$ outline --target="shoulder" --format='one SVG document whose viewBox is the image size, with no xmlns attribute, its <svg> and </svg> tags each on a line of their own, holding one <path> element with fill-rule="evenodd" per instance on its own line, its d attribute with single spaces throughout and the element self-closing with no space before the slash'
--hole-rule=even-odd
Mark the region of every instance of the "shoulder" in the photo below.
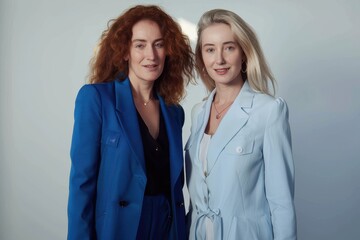
<svg viewBox="0 0 360 240">
<path fill-rule="evenodd" d="M 181 125 L 183 125 L 185 120 L 185 113 L 183 107 L 179 104 L 170 104 L 172 105 L 167 105 L 167 107 L 168 111 L 172 113 L 172 115 L 176 117 L 176 119 L 178 119 Z"/>
<path fill-rule="evenodd" d="M 266 94 L 258 93 L 254 93 L 253 103 L 251 108 L 248 113 L 255 118 L 262 119 L 264 124 L 267 125 L 272 124 L 277 121 L 280 123 L 288 121 L 289 115 L 288 105 L 284 99 L 280 97 L 274 97 Z"/>
<path fill-rule="evenodd" d="M 110 97 L 114 95 L 114 82 L 108 82 L 106 83 L 86 84 L 81 87 L 77 95 L 77 101 L 84 100 L 89 100 L 93 99 L 93 100 L 98 98 L 99 100 L 105 98 L 103 97 L 108 96 Z"/>
<path fill-rule="evenodd" d="M 272 112 L 279 112 L 288 111 L 288 107 L 286 101 L 282 98 L 280 97 L 274 98 L 272 96 L 271 100 L 268 101 L 266 105 L 268 109 Z"/>
<path fill-rule="evenodd" d="M 196 104 L 192 107 L 191 114 L 191 118 L 193 119 L 200 111 L 204 106 L 206 102 L 207 99 L 204 99 L 204 100 Z"/>
<path fill-rule="evenodd" d="M 96 88 L 100 95 L 101 94 L 114 94 L 115 92 L 114 93 L 115 85 L 115 81 L 113 81 L 109 82 L 102 83 L 90 84 L 95 88 Z"/>
<path fill-rule="evenodd" d="M 193 129 L 197 124 L 197 117 L 201 111 L 205 106 L 204 106 L 206 102 L 206 99 L 203 100 L 203 101 L 196 104 L 192 107 L 191 114 L 191 123 Z"/>
<path fill-rule="evenodd" d="M 288 106 L 286 102 L 283 98 L 279 97 L 273 101 L 271 108 L 271 113 L 269 114 L 269 118 L 270 118 L 272 114 L 275 118 L 280 118 L 286 120 L 288 120 L 289 115 L 289 111 Z"/>
<path fill-rule="evenodd" d="M 263 106 L 262 108 L 264 113 L 264 118 L 266 119 L 267 125 L 271 125 L 276 123 L 279 124 L 283 122 L 288 122 L 289 114 L 288 106 L 286 102 L 283 98 L 279 97 L 275 98 L 270 96 L 269 97 L 265 99 L 267 100 L 263 99 Z"/>
<path fill-rule="evenodd" d="M 254 107 L 258 107 L 266 109 L 270 111 L 277 109 L 278 110 L 287 110 L 288 108 L 286 101 L 281 97 L 275 97 L 265 94 L 259 93 L 255 93 L 254 100 Z"/>
<path fill-rule="evenodd" d="M 100 83 L 86 84 L 81 87 L 78 93 L 78 96 L 82 96 L 84 97 L 91 96 L 95 94 L 101 94 L 110 90 L 111 89 L 113 89 L 114 83 L 112 82 L 109 82 L 105 83 Z"/>
<path fill-rule="evenodd" d="M 77 105 L 83 102 L 84 103 L 88 103 L 92 102 L 95 103 L 99 103 L 100 101 L 100 96 L 99 92 L 95 86 L 93 85 L 95 84 L 85 84 L 87 85 L 83 85 L 79 90 L 77 95 L 76 100 Z"/>
<path fill-rule="evenodd" d="M 184 112 L 183 107 L 179 104 L 171 104 L 167 105 L 166 103 L 166 107 L 170 110 L 176 113 L 177 114 L 184 114 Z"/>
</svg>

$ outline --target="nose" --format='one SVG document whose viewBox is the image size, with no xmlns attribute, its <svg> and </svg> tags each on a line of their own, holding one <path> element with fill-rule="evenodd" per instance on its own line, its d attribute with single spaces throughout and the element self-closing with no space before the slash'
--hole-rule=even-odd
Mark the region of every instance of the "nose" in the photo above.
<svg viewBox="0 0 360 240">
<path fill-rule="evenodd" d="M 221 51 L 217 51 L 216 58 L 216 62 L 218 65 L 222 65 L 225 64 L 225 60 L 223 56 L 223 52 Z"/>
<path fill-rule="evenodd" d="M 148 46 L 146 49 L 146 53 L 145 51 L 146 57 L 147 59 L 154 60 L 156 56 L 156 49 L 152 46 Z"/>
</svg>

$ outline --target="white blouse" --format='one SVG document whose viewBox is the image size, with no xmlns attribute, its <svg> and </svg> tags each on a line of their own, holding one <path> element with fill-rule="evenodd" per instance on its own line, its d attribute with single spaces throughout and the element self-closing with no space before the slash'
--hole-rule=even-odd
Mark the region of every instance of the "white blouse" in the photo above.
<svg viewBox="0 0 360 240">
<path fill-rule="evenodd" d="M 200 143 L 200 150 L 199 154 L 200 160 L 202 163 L 202 169 L 205 176 L 205 178 L 206 178 L 208 174 L 207 171 L 207 157 L 208 149 L 211 139 L 212 135 L 211 135 L 204 133 Z M 214 240 L 214 236 L 213 223 L 211 219 L 207 217 L 206 216 L 205 223 L 205 227 L 206 231 L 205 236 L 206 236 L 206 240 Z"/>
</svg>

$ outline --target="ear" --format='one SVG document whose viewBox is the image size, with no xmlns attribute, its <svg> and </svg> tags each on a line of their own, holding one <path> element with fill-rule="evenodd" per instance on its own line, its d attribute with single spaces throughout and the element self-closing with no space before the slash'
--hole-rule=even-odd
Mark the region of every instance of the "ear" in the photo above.
<svg viewBox="0 0 360 240">
<path fill-rule="evenodd" d="M 129 55 L 126 55 L 123 59 L 126 61 L 130 60 L 129 59 Z"/>
<path fill-rule="evenodd" d="M 242 52 L 242 62 L 246 62 L 247 60 L 246 54 L 245 53 L 243 49 L 241 50 Z"/>
</svg>

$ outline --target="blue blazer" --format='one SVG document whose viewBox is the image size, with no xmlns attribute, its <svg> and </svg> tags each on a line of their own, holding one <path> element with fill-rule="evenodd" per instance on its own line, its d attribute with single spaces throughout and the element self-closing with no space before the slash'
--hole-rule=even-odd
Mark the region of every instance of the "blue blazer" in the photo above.
<svg viewBox="0 0 360 240">
<path fill-rule="evenodd" d="M 192 124 L 190 137 L 185 147 L 186 153 L 186 173 L 190 199 L 189 221 L 190 225 L 190 239 L 204 239 L 206 223 L 210 218 L 214 225 L 214 239 L 219 240 L 223 239 L 236 240 L 240 239 L 253 240 L 296 240 L 296 228 L 295 211 L 293 202 L 294 188 L 294 168 L 292 155 L 290 129 L 288 121 L 288 109 L 285 100 L 254 92 L 246 81 L 234 102 L 224 117 L 210 141 L 207 156 L 207 174 L 205 175 L 199 158 L 200 142 L 202 138 L 207 124 L 214 96 L 216 89 L 211 93 L 207 100 L 195 106 L 192 113 Z"/>
<path fill-rule="evenodd" d="M 122 81 L 115 81 L 107 83 L 85 85 L 80 90 L 76 100 L 74 117 L 75 118 L 71 148 L 71 158 L 72 162 L 70 176 L 68 210 L 68 240 L 101 239 L 105 240 L 126 239 L 132 240 L 136 239 L 137 231 L 141 213 L 144 193 L 147 180 L 145 170 L 145 163 L 141 136 L 138 124 L 136 109 L 134 104 L 129 79 Z M 185 239 L 185 211 L 182 190 L 184 182 L 183 169 L 182 138 L 182 128 L 184 120 L 184 113 L 181 106 L 167 106 L 162 97 L 158 95 L 160 106 L 164 119 L 168 136 L 169 146 L 171 185 L 171 205 L 173 213 L 173 218 L 171 230 L 171 239 Z"/>
</svg>

